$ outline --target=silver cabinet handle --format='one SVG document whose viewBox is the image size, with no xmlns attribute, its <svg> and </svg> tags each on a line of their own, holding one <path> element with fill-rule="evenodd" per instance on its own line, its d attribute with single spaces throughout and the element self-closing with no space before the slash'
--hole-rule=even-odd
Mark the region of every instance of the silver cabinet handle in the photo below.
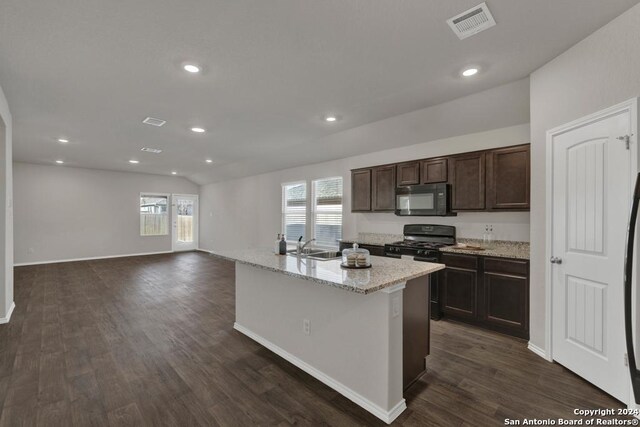
<svg viewBox="0 0 640 427">
<path fill-rule="evenodd" d="M 553 255 L 550 259 L 550 262 L 556 264 L 562 264 L 562 259 L 558 257 L 553 257 Z"/>
</svg>

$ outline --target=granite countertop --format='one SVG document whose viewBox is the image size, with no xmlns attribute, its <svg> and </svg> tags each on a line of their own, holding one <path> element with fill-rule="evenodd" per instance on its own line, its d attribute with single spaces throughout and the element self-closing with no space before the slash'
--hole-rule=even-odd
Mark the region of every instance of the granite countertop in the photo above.
<svg viewBox="0 0 640 427">
<path fill-rule="evenodd" d="M 278 272 L 319 284 L 337 287 L 345 290 L 363 294 L 369 294 L 415 278 L 429 274 L 445 268 L 444 264 L 439 264 L 383 257 L 371 256 L 372 267 L 368 269 L 357 270 L 351 269 L 344 269 L 340 267 L 341 259 L 321 261 L 312 260 L 286 255 L 277 255 L 266 249 L 248 249 L 246 250 L 214 251 L 212 255 L 271 271 Z"/>
<path fill-rule="evenodd" d="M 439 248 L 440 252 L 465 254 L 505 258 L 529 260 L 529 242 L 507 241 L 495 241 L 490 249 L 480 250 L 476 250 L 460 248 L 454 246 Z M 357 237 L 353 238 L 346 238 L 339 240 L 344 243 L 356 243 L 368 245 L 384 246 L 385 244 L 403 240 L 403 235 L 371 233 L 359 233 Z M 483 247 L 483 242 L 479 239 L 458 238 L 457 242 Z"/>
<path fill-rule="evenodd" d="M 467 254 L 481 256 L 495 257 L 517 259 L 529 260 L 529 242 L 503 241 L 495 241 L 491 247 L 483 250 L 478 250 L 459 248 L 453 246 L 440 248 L 440 252 Z M 456 242 L 482 247 L 484 246 L 482 240 L 476 239 L 469 239 L 459 238 Z"/>
</svg>

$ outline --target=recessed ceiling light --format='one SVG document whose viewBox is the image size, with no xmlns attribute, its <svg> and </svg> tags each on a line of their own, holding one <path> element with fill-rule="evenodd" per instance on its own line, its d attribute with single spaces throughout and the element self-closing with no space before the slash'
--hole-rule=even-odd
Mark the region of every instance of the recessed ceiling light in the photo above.
<svg viewBox="0 0 640 427">
<path fill-rule="evenodd" d="M 476 68 L 470 68 L 463 71 L 462 74 L 465 77 L 469 77 L 474 75 L 478 73 L 479 70 Z"/>
<path fill-rule="evenodd" d="M 200 127 L 192 127 L 191 130 L 192 132 L 197 133 L 204 133 L 205 131 L 205 129 Z"/>
<path fill-rule="evenodd" d="M 333 122 L 337 121 L 337 117 L 333 115 L 329 115 L 325 117 L 325 121 L 328 122 Z"/>
<path fill-rule="evenodd" d="M 58 164 L 62 164 L 65 162 L 62 160 L 56 160 L 55 162 Z"/>
<path fill-rule="evenodd" d="M 132 160 L 134 159 L 130 160 L 129 159 L 129 163 L 133 164 L 137 164 L 140 162 L 137 160 Z"/>
<path fill-rule="evenodd" d="M 61 143 L 68 143 L 69 141 L 68 139 L 64 138 L 58 138 L 58 140 L 57 141 Z"/>
<path fill-rule="evenodd" d="M 198 73 L 202 70 L 197 65 L 191 64 L 185 64 L 183 67 L 185 71 L 189 72 L 190 73 Z"/>
<path fill-rule="evenodd" d="M 214 161 L 211 159 L 206 159 L 207 164 L 208 163 L 212 163 Z"/>
<path fill-rule="evenodd" d="M 142 149 L 141 147 L 141 151 L 146 152 L 157 154 L 161 153 L 163 151 L 160 149 L 151 148 L 147 147 L 143 147 Z"/>
<path fill-rule="evenodd" d="M 177 175 L 177 172 L 176 171 L 172 171 L 171 174 L 173 175 Z"/>
<path fill-rule="evenodd" d="M 166 124 L 166 120 L 150 117 L 146 117 L 142 122 L 145 124 L 151 125 L 153 126 L 160 127 Z"/>
</svg>

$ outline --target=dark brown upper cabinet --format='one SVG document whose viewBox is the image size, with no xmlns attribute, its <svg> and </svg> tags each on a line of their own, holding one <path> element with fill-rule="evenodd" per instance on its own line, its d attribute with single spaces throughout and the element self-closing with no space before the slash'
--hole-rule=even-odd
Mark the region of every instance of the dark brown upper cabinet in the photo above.
<svg viewBox="0 0 640 427">
<path fill-rule="evenodd" d="M 530 144 L 493 150 L 487 154 L 487 209 L 494 210 L 530 210 Z"/>
<path fill-rule="evenodd" d="M 371 200 L 372 192 L 372 169 L 366 169 L 356 170 L 352 171 L 352 201 L 351 212 L 364 212 L 371 211 L 372 205 L 372 198 Z"/>
<path fill-rule="evenodd" d="M 422 160 L 421 165 L 421 175 L 423 184 L 437 183 L 448 182 L 448 160 L 445 158 L 437 158 L 435 159 Z"/>
<path fill-rule="evenodd" d="M 396 170 L 395 164 L 372 168 L 372 191 L 371 193 L 372 211 L 394 211 L 395 209 Z"/>
<path fill-rule="evenodd" d="M 420 162 L 416 161 L 412 162 L 401 163 L 396 166 L 396 180 L 398 186 L 402 186 L 420 184 Z"/>
<path fill-rule="evenodd" d="M 450 178 L 452 190 L 451 199 L 451 207 L 453 211 L 479 211 L 485 209 L 485 152 L 476 152 L 449 157 Z"/>
</svg>

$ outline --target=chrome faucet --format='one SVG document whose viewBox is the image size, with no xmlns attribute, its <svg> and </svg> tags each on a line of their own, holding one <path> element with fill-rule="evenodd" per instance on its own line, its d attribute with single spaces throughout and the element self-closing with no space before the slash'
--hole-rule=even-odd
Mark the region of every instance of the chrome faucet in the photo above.
<svg viewBox="0 0 640 427">
<path fill-rule="evenodd" d="M 307 241 L 306 241 L 303 245 L 301 241 L 302 239 L 302 235 L 298 241 L 296 254 L 299 256 L 300 255 L 304 252 L 303 251 L 307 245 L 316 240 L 315 238 Z"/>
</svg>

